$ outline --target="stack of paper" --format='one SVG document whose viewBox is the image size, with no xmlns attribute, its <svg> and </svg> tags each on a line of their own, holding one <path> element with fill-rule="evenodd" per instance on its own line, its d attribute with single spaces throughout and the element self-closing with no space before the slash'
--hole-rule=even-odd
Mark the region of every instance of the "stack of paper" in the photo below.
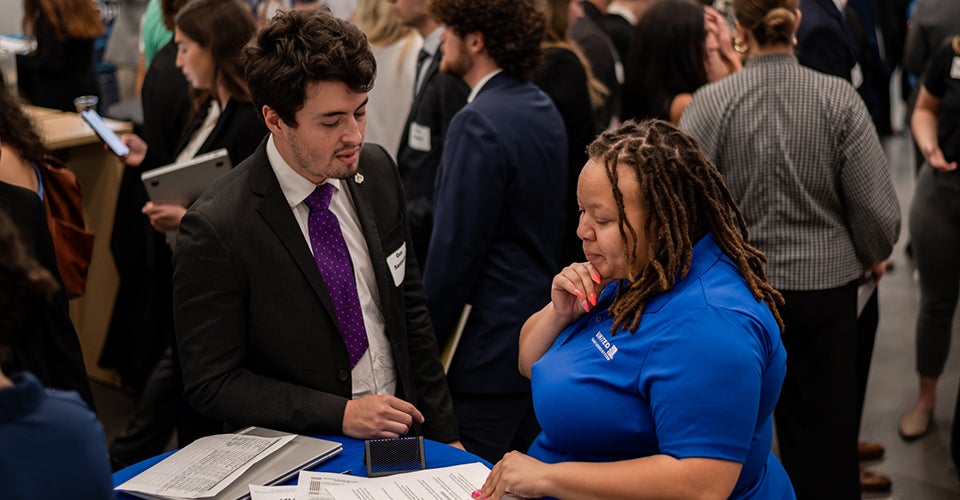
<svg viewBox="0 0 960 500">
<path fill-rule="evenodd" d="M 284 482 L 302 470 L 312 467 L 342 451 L 340 443 L 252 427 L 235 434 L 224 434 L 201 438 L 114 489 L 143 498 L 169 500 L 213 497 L 232 500 L 247 497 L 250 485 L 272 485 Z"/>
<path fill-rule="evenodd" d="M 299 476 L 298 486 L 250 487 L 252 500 L 349 500 L 430 499 L 473 500 L 472 493 L 481 487 L 491 470 L 481 463 L 469 464 L 397 474 L 385 477 L 369 478 L 332 473 L 302 471 Z"/>
</svg>

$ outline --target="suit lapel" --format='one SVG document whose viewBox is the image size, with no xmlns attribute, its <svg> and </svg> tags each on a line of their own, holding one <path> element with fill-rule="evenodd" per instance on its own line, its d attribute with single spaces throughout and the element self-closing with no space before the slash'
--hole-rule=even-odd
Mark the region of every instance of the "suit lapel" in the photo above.
<svg viewBox="0 0 960 500">
<path fill-rule="evenodd" d="M 415 92 L 403 129 L 398 151 L 402 151 L 407 147 L 409 131 L 411 124 L 416 118 L 416 111 L 420 109 L 421 103 L 423 99 L 424 89 L 426 89 L 430 80 L 436 75 L 439 70 L 439 62 L 442 54 L 439 48 L 432 58 L 424 71 L 423 80 L 421 85 Z"/>
<path fill-rule="evenodd" d="M 266 156 L 265 145 L 266 139 L 251 158 L 252 163 L 250 177 L 251 191 L 257 199 L 256 210 L 300 269 L 317 297 L 337 325 L 336 313 L 315 260 L 308 247 L 302 232 L 295 219 Z"/>
<path fill-rule="evenodd" d="M 377 226 L 375 214 L 367 184 L 356 182 L 356 177 L 352 177 L 344 181 L 352 196 L 356 210 L 368 249 L 380 298 L 380 305 L 387 325 L 391 325 L 391 320 L 388 316 L 389 312 L 395 310 L 392 305 L 393 295 L 392 278 L 386 262 L 386 256 L 380 238 L 380 232 Z M 360 176 L 371 169 L 364 169 L 365 162 L 376 161 L 370 153 L 372 145 L 364 145 L 361 153 L 359 172 Z M 388 338 L 391 328 L 385 328 Z M 377 179 L 368 179 L 367 182 L 377 182 Z"/>
</svg>

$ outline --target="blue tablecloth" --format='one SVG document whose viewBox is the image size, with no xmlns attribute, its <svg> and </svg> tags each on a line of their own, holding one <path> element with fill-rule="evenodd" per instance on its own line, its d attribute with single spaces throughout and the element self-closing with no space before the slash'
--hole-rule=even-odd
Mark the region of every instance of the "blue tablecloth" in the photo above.
<svg viewBox="0 0 960 500">
<path fill-rule="evenodd" d="M 341 436 L 332 436 L 316 435 L 315 437 L 341 443 L 343 447 L 342 452 L 311 470 L 340 473 L 347 471 L 352 475 L 367 477 L 366 468 L 363 460 L 364 446 L 364 441 Z M 424 439 L 424 452 L 427 468 L 435 468 L 479 462 L 492 469 L 492 464 L 468 452 L 440 443 Z M 116 472 L 112 476 L 114 488 L 167 457 L 174 452 L 168 452 L 143 461 Z M 116 498 L 121 499 L 135 499 L 136 497 L 123 493 L 117 493 Z M 295 478 L 286 484 L 297 484 Z"/>
</svg>

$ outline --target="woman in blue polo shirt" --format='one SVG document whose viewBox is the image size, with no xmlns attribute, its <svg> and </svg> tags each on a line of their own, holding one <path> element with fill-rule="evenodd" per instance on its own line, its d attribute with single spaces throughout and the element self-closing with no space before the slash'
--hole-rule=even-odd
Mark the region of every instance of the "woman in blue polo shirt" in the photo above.
<svg viewBox="0 0 960 500">
<path fill-rule="evenodd" d="M 589 147 L 589 159 L 578 181 L 578 196 L 581 212 L 577 234 L 583 241 L 586 262 L 571 264 L 553 279 L 552 302 L 526 322 L 520 335 L 520 371 L 531 378 L 536 412 L 543 430 L 526 455 L 512 452 L 496 465 L 478 496 L 494 499 L 507 492 L 525 497 L 674 498 L 710 496 L 720 498 L 794 498 L 793 490 L 784 469 L 771 452 L 772 416 L 785 372 L 785 353 L 780 338 L 779 295 L 765 280 L 762 268 L 765 257 L 745 241 L 745 222 L 715 169 L 690 138 L 664 121 L 626 122 L 601 136 Z"/>
</svg>

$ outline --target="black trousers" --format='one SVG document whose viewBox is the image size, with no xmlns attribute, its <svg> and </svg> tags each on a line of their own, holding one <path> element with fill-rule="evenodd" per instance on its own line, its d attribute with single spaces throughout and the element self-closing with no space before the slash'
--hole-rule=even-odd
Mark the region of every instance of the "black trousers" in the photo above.
<svg viewBox="0 0 960 500">
<path fill-rule="evenodd" d="M 858 385 L 857 389 L 858 415 L 858 436 L 862 417 L 866 390 L 879 320 L 879 310 L 878 299 L 879 291 L 877 287 L 870 296 L 857 320 L 857 369 Z"/>
<path fill-rule="evenodd" d="M 177 437 L 177 447 L 183 448 L 198 438 L 223 432 L 223 423 L 196 412 L 186 401 L 183 395 L 184 390 L 178 355 L 176 349 L 168 347 L 148 378 L 143 392 L 123 431 L 114 440 L 110 445 L 109 450 L 114 467 L 122 468 L 154 456 L 164 451 L 175 430 Z"/>
<path fill-rule="evenodd" d="M 782 337 L 787 353 L 787 372 L 775 414 L 781 460 L 790 477 L 799 499 L 860 499 L 857 446 L 859 423 L 857 345 L 856 285 L 850 284 L 838 288 L 814 291 L 782 291 L 786 304 L 780 311 L 786 327 Z"/>
<path fill-rule="evenodd" d="M 525 452 L 541 430 L 536 419 L 530 394 L 473 394 L 455 393 L 452 395 L 455 415 L 458 421 L 461 440 L 466 450 L 494 464 L 500 460 L 506 452 L 513 450 Z"/>
</svg>

